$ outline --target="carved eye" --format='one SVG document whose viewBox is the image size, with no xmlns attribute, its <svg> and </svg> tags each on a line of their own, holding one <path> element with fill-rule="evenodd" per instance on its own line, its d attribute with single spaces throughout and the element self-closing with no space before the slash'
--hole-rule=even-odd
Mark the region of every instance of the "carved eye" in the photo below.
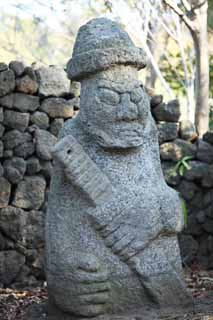
<svg viewBox="0 0 213 320">
<path fill-rule="evenodd" d="M 131 92 L 131 101 L 137 104 L 138 103 L 140 102 L 143 96 L 143 92 L 141 87 L 139 87 L 135 89 Z"/>
<path fill-rule="evenodd" d="M 100 101 L 106 104 L 111 105 L 117 105 L 120 101 L 120 95 L 114 91 L 111 90 L 106 88 L 100 88 L 98 94 Z"/>
</svg>

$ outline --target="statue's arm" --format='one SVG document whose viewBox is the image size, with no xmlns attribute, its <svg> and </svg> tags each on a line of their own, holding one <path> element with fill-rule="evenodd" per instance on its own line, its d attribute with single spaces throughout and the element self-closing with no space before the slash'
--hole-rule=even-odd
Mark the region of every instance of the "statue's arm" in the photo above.
<svg viewBox="0 0 213 320">
<path fill-rule="evenodd" d="M 89 201 L 92 206 L 96 206 L 111 194 L 112 189 L 112 185 L 107 177 L 90 158 L 85 152 L 81 146 L 77 141 L 72 135 L 67 135 L 58 142 L 55 146 L 53 150 L 53 157 L 59 164 L 62 168 L 66 177 L 74 187 L 81 190 L 81 191 L 86 197 Z"/>
</svg>

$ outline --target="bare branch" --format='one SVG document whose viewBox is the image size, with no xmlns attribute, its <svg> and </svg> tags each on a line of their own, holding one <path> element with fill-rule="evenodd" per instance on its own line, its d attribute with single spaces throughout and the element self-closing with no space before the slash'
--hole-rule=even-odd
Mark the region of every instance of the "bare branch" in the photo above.
<svg viewBox="0 0 213 320">
<path fill-rule="evenodd" d="M 177 5 L 173 0 L 163 0 L 163 3 L 167 5 L 173 12 L 175 12 L 186 25 L 190 30 L 192 32 L 194 32 L 196 30 L 196 26 L 187 16 Z"/>
</svg>

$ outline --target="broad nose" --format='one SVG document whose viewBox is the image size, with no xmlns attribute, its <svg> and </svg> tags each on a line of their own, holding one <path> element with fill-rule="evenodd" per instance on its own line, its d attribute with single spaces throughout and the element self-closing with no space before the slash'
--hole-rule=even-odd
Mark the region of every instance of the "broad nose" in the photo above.
<svg viewBox="0 0 213 320">
<path fill-rule="evenodd" d="M 137 105 L 130 101 L 130 95 L 127 93 L 121 95 L 121 101 L 118 107 L 117 108 L 117 119 L 119 120 L 128 121 L 137 120 L 138 118 L 138 109 Z"/>
</svg>

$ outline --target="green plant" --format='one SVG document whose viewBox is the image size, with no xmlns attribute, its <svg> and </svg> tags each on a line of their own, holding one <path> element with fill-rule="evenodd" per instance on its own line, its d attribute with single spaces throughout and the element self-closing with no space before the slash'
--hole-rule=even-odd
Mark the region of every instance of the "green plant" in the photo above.
<svg viewBox="0 0 213 320">
<path fill-rule="evenodd" d="M 180 196 L 181 205 L 183 214 L 184 221 L 184 225 L 185 227 L 187 226 L 188 214 L 186 204 L 183 198 Z"/>
<path fill-rule="evenodd" d="M 171 176 L 173 176 L 177 174 L 178 172 L 180 176 L 184 176 L 183 175 L 185 171 L 185 170 L 189 170 L 191 168 L 189 164 L 187 162 L 193 159 L 193 156 L 187 156 L 183 157 L 181 160 L 180 159 L 177 163 L 171 173 Z"/>
</svg>

